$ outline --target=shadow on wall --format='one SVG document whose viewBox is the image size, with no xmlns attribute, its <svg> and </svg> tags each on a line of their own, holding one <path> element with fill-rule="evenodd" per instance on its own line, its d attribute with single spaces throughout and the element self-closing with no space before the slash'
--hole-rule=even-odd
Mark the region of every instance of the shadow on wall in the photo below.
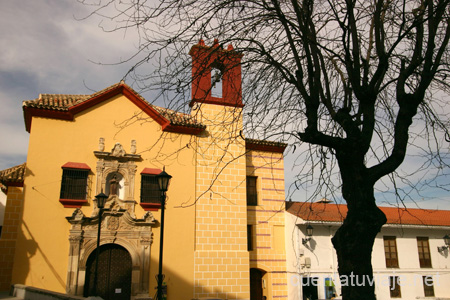
<svg viewBox="0 0 450 300">
<path fill-rule="evenodd" d="M 24 283 L 27 276 L 30 272 L 29 259 L 38 254 L 42 257 L 45 263 L 50 270 L 54 277 L 57 281 L 62 289 L 65 290 L 65 282 L 58 273 L 55 268 L 52 262 L 51 258 L 48 257 L 35 241 L 33 235 L 24 221 L 21 221 L 22 229 L 25 229 L 25 233 L 20 229 L 18 236 L 18 240 L 25 241 L 21 244 L 25 247 L 16 248 L 15 257 L 15 262 L 20 262 L 20 265 L 14 266 L 14 269 L 20 269 L 20 272 L 15 272 L 14 275 L 15 280 L 20 283 Z"/>
<path fill-rule="evenodd" d="M 22 230 L 19 231 L 19 239 L 23 239 L 25 247 L 16 248 L 16 262 L 20 262 L 21 265 L 13 268 L 21 271 L 14 273 L 15 282 L 12 283 L 23 293 L 33 295 L 41 289 L 28 286 L 22 286 L 26 281 L 30 286 L 34 283 L 40 287 L 51 286 L 52 282 L 57 282 L 60 291 L 66 291 L 66 283 L 63 277 L 66 274 L 60 274 L 55 267 L 57 263 L 50 256 L 49 258 L 35 241 L 26 223 L 23 223 Z M 194 282 L 185 279 L 192 278 L 194 274 L 184 274 L 175 269 L 169 269 L 163 264 L 164 281 L 166 285 L 167 299 L 182 300 L 194 300 L 194 290 L 201 290 L 209 295 L 206 299 L 203 295 L 200 299 L 209 300 L 242 299 L 230 294 L 225 293 L 218 287 L 204 287 L 200 286 L 194 287 Z M 152 259 L 150 264 L 149 297 L 156 299 L 157 285 L 156 275 L 158 271 L 158 260 Z M 36 255 L 42 257 L 43 263 L 42 268 L 46 268 L 50 270 L 53 278 L 41 278 L 38 270 L 31 270 L 29 260 Z M 111 286 L 112 293 L 120 294 L 125 288 L 118 286 Z M 54 295 L 66 295 L 61 293 L 46 291 L 47 294 Z M 111 298 L 117 300 L 130 298 L 121 298 L 119 294 Z M 156 242 L 152 246 L 152 251 L 158 251 Z M 69 297 L 70 299 L 86 299 L 80 296 Z M 211 271 L 211 276 L 220 276 L 220 274 L 215 274 Z M 61 247 L 61 251 L 65 251 L 69 254 L 67 249 Z M 99 269 L 106 269 L 99 266 Z M 69 298 L 60 298 L 64 300 Z M 115 262 L 120 264 L 121 262 Z"/>
</svg>

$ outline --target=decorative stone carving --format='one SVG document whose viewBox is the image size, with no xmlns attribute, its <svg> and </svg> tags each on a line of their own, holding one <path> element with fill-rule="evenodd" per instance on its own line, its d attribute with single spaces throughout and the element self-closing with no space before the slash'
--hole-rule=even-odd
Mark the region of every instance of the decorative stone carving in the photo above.
<svg viewBox="0 0 450 300">
<path fill-rule="evenodd" d="M 105 205 L 101 226 L 100 245 L 113 243 L 124 247 L 131 255 L 133 267 L 132 278 L 132 295 L 149 295 L 149 287 L 150 254 L 152 239 L 152 229 L 156 223 L 152 214 L 148 211 L 140 220 L 135 217 L 135 208 L 136 202 L 134 198 L 135 175 L 137 171 L 136 161 L 142 160 L 141 156 L 136 154 L 136 141 L 132 139 L 130 153 L 127 154 L 120 143 L 116 143 L 110 152 L 105 152 L 104 138 L 100 138 L 98 151 L 93 151 L 97 158 L 95 194 L 105 191 L 109 196 Z M 66 292 L 69 294 L 83 296 L 87 260 L 97 247 L 97 237 L 99 217 L 99 211 L 96 200 L 93 199 L 94 207 L 91 217 L 86 217 L 80 209 L 76 209 L 71 216 L 66 218 L 71 225 L 69 237 L 70 242 L 68 271 Z"/>
<path fill-rule="evenodd" d="M 131 144 L 130 153 L 132 154 L 136 154 L 137 149 L 136 146 L 136 140 L 131 140 Z"/>
<path fill-rule="evenodd" d="M 114 147 L 111 151 L 111 155 L 115 157 L 123 157 L 126 153 L 121 144 L 120 143 L 116 143 Z"/>
<path fill-rule="evenodd" d="M 111 243 L 119 245 L 125 248 L 130 254 L 134 268 L 132 274 L 132 282 L 138 284 L 132 284 L 132 295 L 149 295 L 149 288 L 150 253 L 153 234 L 152 229 L 157 225 L 151 212 L 147 212 L 140 220 L 130 214 L 129 210 L 119 208 L 115 205 L 119 202 L 113 196 L 112 203 L 114 210 L 104 209 L 100 239 L 100 245 L 111 244 Z M 88 258 L 95 251 L 97 242 L 98 219 L 98 215 L 91 217 L 85 217 L 80 209 L 75 209 L 72 215 L 66 218 L 71 225 L 69 238 L 70 242 L 68 271 L 66 291 L 68 294 L 82 296 L 84 288 L 86 273 L 86 266 Z"/>
<path fill-rule="evenodd" d="M 110 216 L 108 220 L 108 222 L 107 229 L 113 231 L 118 229 L 119 227 L 120 220 L 119 217 L 111 216 Z"/>
<path fill-rule="evenodd" d="M 128 210 L 131 215 L 134 216 L 136 202 L 134 198 L 134 188 L 135 176 L 137 169 L 135 162 L 141 160 L 141 156 L 134 154 L 127 154 L 120 143 L 116 143 L 111 152 L 104 152 L 94 151 L 94 153 L 98 159 L 96 170 L 96 194 L 104 191 L 109 194 L 109 196 L 106 207 L 110 208 L 112 210 L 123 209 Z M 92 215 L 93 216 L 98 215 L 98 210 L 96 207 Z M 132 148 L 136 146 L 136 141 L 132 139 Z"/>
<path fill-rule="evenodd" d="M 100 137 L 99 142 L 99 151 L 104 151 L 105 147 L 104 140 L 104 138 Z"/>
<path fill-rule="evenodd" d="M 79 244 L 80 244 L 80 241 L 81 243 L 83 239 L 82 239 L 81 235 L 78 235 L 74 236 L 69 236 L 69 241 L 72 245 L 72 243 Z"/>
<path fill-rule="evenodd" d="M 76 208 L 73 213 L 72 216 L 72 218 L 76 221 L 81 221 L 84 217 L 84 215 L 81 209 L 80 208 Z"/>
<path fill-rule="evenodd" d="M 115 173 L 113 177 L 109 182 L 110 186 L 109 195 L 117 195 L 118 187 L 119 187 L 119 183 L 116 177 L 116 175 Z"/>
<path fill-rule="evenodd" d="M 153 240 L 153 232 L 152 235 L 149 237 L 142 237 L 140 241 L 141 244 L 144 245 L 148 246 L 152 244 Z"/>
</svg>

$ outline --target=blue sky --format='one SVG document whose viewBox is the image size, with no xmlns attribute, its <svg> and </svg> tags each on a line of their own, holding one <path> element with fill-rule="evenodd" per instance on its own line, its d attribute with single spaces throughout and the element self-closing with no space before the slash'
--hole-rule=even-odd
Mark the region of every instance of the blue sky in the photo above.
<svg viewBox="0 0 450 300">
<path fill-rule="evenodd" d="M 0 138 L 2 142 L 0 149 L 0 170 L 23 163 L 26 159 L 28 140 L 28 134 L 25 130 L 22 109 L 22 101 L 37 98 L 40 93 L 81 94 L 91 94 L 121 80 L 126 71 L 131 67 L 131 63 L 118 65 L 114 64 L 134 52 L 137 44 L 136 36 L 130 32 L 125 36 L 120 32 L 106 33 L 99 27 L 96 19 L 78 20 L 88 15 L 88 8 L 73 0 L 11 0 L 1 1 L 0 18 L 0 44 L 2 51 L 0 55 Z M 422 207 L 433 208 L 450 209 L 450 200 L 449 193 L 438 189 L 425 189 L 421 195 L 412 194 L 411 198 Z M 286 160 L 286 185 L 290 184 L 295 170 L 291 170 L 290 166 L 294 158 L 290 156 Z M 382 204 L 395 203 L 391 195 L 378 192 L 377 197 Z M 293 195 L 292 200 L 305 200 L 307 192 L 302 190 Z M 411 200 L 407 206 L 416 207 Z"/>
<path fill-rule="evenodd" d="M 134 44 L 118 33 L 105 34 L 94 20 L 77 20 L 87 15 L 87 8 L 75 1 L 47 0 L 21 0 L 19 1 L 2 1 L 0 12 L 0 47 L 0 99 L 2 106 L 0 113 L 0 137 L 2 144 L 0 151 L 0 170 L 22 163 L 26 160 L 28 134 L 25 130 L 21 105 L 23 100 L 35 99 L 42 93 L 81 94 L 90 94 L 119 81 L 129 66 L 125 65 L 104 66 L 93 62 L 99 62 L 107 64 L 113 63 L 135 50 Z"/>
</svg>

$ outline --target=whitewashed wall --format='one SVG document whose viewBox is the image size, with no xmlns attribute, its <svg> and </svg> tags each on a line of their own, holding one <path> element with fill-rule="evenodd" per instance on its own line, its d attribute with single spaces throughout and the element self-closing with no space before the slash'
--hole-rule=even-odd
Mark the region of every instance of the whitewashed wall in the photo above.
<svg viewBox="0 0 450 300">
<path fill-rule="evenodd" d="M 401 288 L 402 299 L 417 299 L 424 298 L 424 293 L 422 277 L 432 275 L 434 280 L 434 286 L 435 298 L 450 299 L 450 257 L 448 249 L 442 253 L 438 252 L 437 247 L 444 245 L 443 235 L 450 234 L 450 228 L 399 226 L 385 225 L 377 237 L 374 245 L 372 261 L 374 272 L 377 299 L 382 300 L 391 299 L 389 289 L 389 276 L 399 276 L 403 282 Z M 318 277 L 317 290 L 319 299 L 325 299 L 325 278 L 330 277 L 334 279 L 337 296 L 340 296 L 340 288 L 336 254 L 331 242 L 331 238 L 340 224 L 318 224 L 311 223 L 314 228 L 313 237 L 306 245 L 301 244 L 305 234 L 306 222 L 286 212 L 286 247 L 288 271 L 288 300 L 302 300 L 302 276 Z M 383 236 L 396 236 L 397 250 L 399 261 L 399 268 L 386 268 Z M 417 237 L 428 237 L 431 254 L 432 268 L 420 268 L 417 243 Z M 312 265 L 308 268 L 305 264 L 309 257 Z M 298 227 L 294 224 L 303 224 Z M 362 279 L 358 279 L 360 284 Z"/>
</svg>

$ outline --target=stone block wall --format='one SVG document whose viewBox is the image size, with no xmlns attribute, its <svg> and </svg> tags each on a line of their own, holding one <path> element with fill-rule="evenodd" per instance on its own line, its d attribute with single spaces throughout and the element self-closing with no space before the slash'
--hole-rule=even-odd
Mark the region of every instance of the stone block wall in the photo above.
<svg viewBox="0 0 450 300">
<path fill-rule="evenodd" d="M 198 113 L 203 124 L 207 125 L 207 130 L 204 136 L 199 137 L 197 146 L 196 179 L 196 203 L 194 277 L 195 284 L 194 291 L 195 298 L 234 299 L 249 299 L 249 254 L 247 250 L 247 233 L 245 147 L 245 140 L 238 134 L 242 128 L 242 117 L 240 108 L 217 105 L 203 104 Z"/>
<path fill-rule="evenodd" d="M 286 265 L 285 242 L 285 221 L 284 212 L 285 208 L 284 175 L 284 167 L 283 154 L 263 151 L 250 151 L 246 156 L 247 176 L 257 176 L 258 206 L 247 206 L 248 224 L 252 226 L 253 242 L 253 249 L 250 253 L 250 267 L 261 270 L 266 273 L 263 277 L 264 282 L 263 287 L 263 294 L 268 300 L 277 299 L 287 299 L 287 280 Z"/>
</svg>

